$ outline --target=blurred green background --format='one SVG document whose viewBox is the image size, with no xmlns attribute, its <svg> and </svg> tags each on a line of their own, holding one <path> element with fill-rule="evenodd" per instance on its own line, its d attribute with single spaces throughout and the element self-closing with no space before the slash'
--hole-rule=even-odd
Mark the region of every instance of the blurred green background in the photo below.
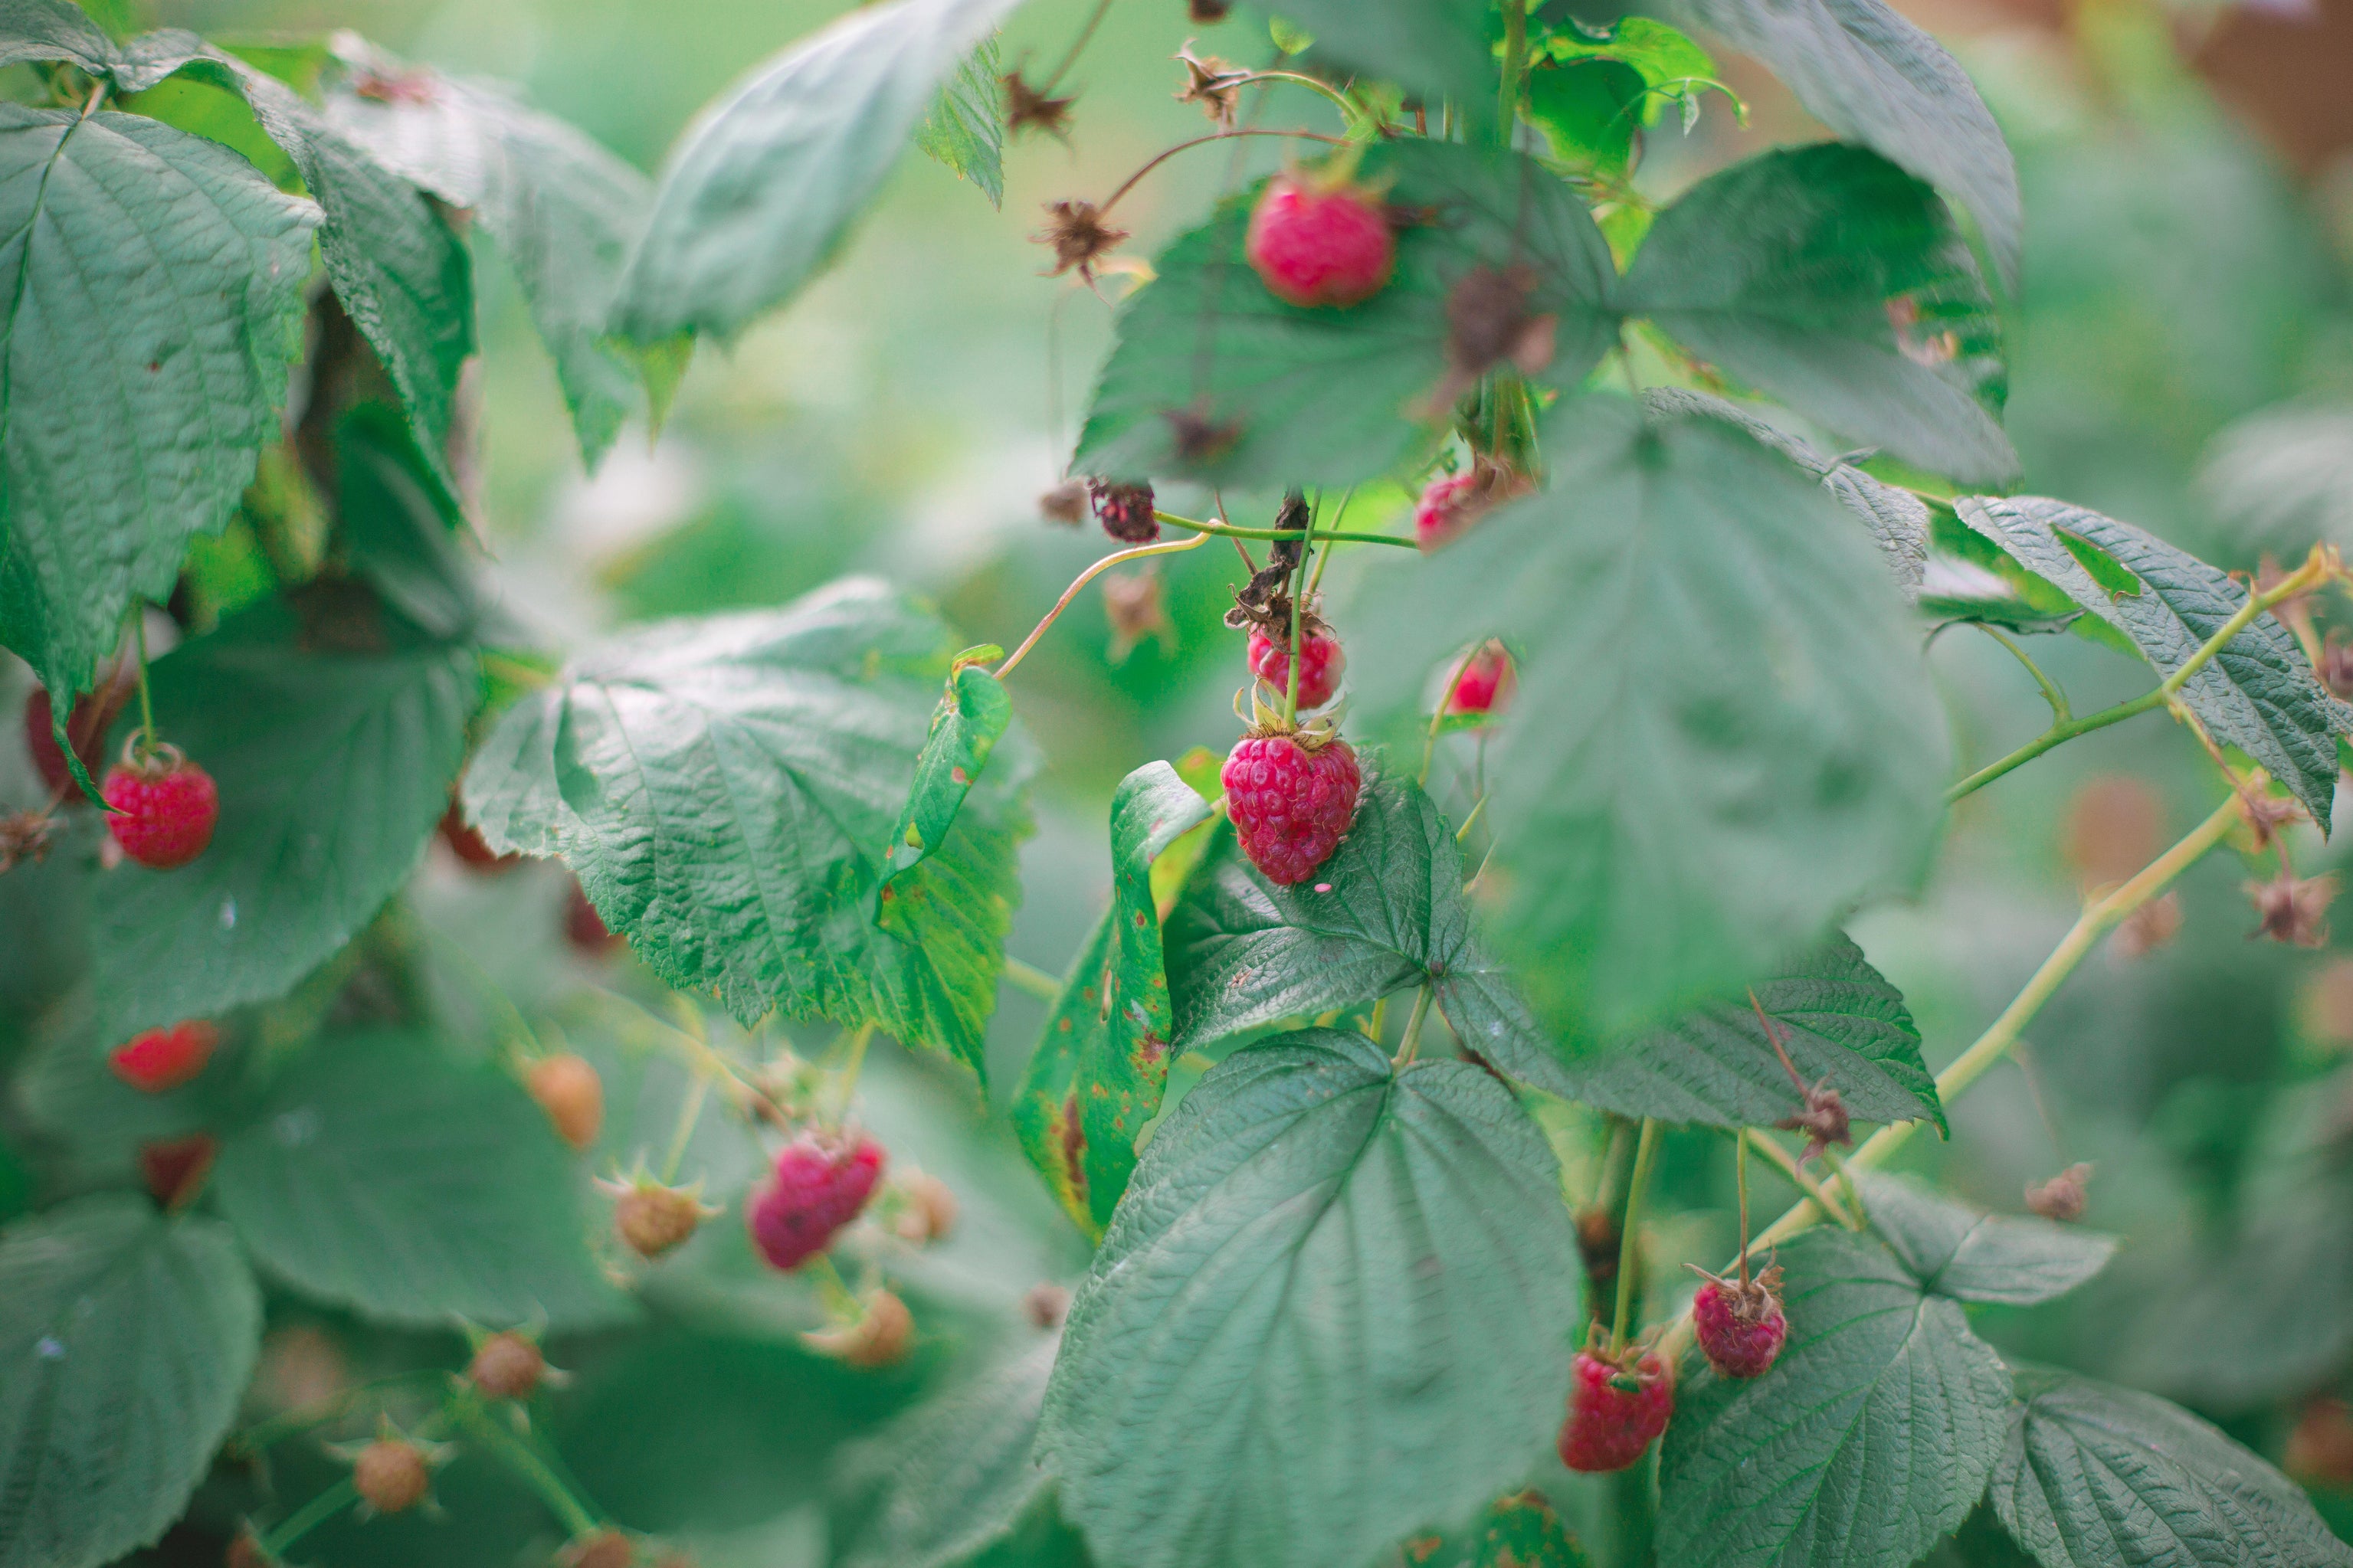
<svg viewBox="0 0 2353 1568">
<path fill-rule="evenodd" d="M 1271 53 L 1261 16 L 1193 29 L 1180 0 L 1119 0 L 1069 80 L 1081 92 L 1068 142 L 1031 138 L 1008 149 L 1003 209 L 912 153 L 834 268 L 785 312 L 695 361 L 659 443 L 627 435 L 594 479 L 584 474 L 554 379 L 516 291 L 492 260 L 482 269 L 484 455 L 474 502 L 509 603 L 552 647 L 624 620 L 781 601 L 847 570 L 874 570 L 934 595 L 970 640 L 1014 644 L 1105 542 L 1039 520 L 1107 336 L 1109 304 L 1074 280 L 1048 279 L 1032 233 L 1049 199 L 1103 195 L 1155 151 L 1207 127 L 1175 98 L 1180 43 L 1255 62 Z M 2228 10 L 1939 2 L 1913 13 L 1955 44 L 2012 137 L 2028 203 L 2027 270 L 2011 310 L 2010 425 L 2031 490 L 2111 510 L 2233 569 L 2353 534 L 2353 494 L 2246 480 L 2244 454 L 2289 454 L 2353 486 L 2353 422 L 2295 448 L 2280 411 L 2353 405 L 2353 0 Z M 2093 1161 L 2089 1222 L 2130 1238 L 2104 1279 L 2053 1307 L 1988 1317 L 2003 1348 L 2173 1394 L 2302 1472 L 2339 1532 L 2353 1531 L 2353 1424 L 2327 1451 L 2328 1398 L 2353 1398 L 2353 927 L 2321 954 L 2253 942 L 2240 858 L 2221 853 L 2183 881 L 2176 928 L 2104 948 L 2032 1026 L 2025 1057 L 1955 1110 L 1953 1142 L 1915 1155 L 1972 1199 L 2015 1212 L 2026 1183 Z M 823 1559 L 822 1475 L 831 1443 L 910 1399 L 978 1329 L 948 1313 L 913 1365 L 878 1378 L 829 1366 L 745 1327 L 716 1287 L 670 1326 L 612 1356 L 583 1344 L 561 1441 L 587 1488 L 634 1527 L 696 1531 L 698 1562 L 782 1565 Z M 2134 869 L 2221 798 L 2191 739 L 2153 716 L 2083 739 L 1968 800 L 1922 899 L 1863 913 L 1854 934 L 1911 1001 L 1936 1067 L 1975 1037 L 2073 921 L 2083 888 Z M 509 81 L 649 171 L 702 102 L 839 6 L 793 0 L 198 0 L 146 5 L 143 19 L 234 38 L 350 26 L 418 61 Z M 1014 683 L 1016 705 L 1047 757 L 1012 953 L 1059 974 L 1107 897 L 1103 816 L 1112 784 L 1140 762 L 1230 742 L 1240 637 L 1218 625 L 1241 563 L 1212 548 L 1166 563 L 1169 630 L 1114 661 L 1100 590 L 1087 590 Z M 913 1161 L 1005 1194 L 939 1290 L 999 1310 L 1032 1279 L 1073 1273 L 1083 1255 L 996 1131 L 945 1131 L 968 1118 L 935 1074 L 892 1058 L 868 1091 Z M 453 1524 L 415 1519 L 321 1533 L 314 1555 L 333 1563 L 505 1563 L 548 1530 L 533 1503 L 462 1459 L 439 1487 Z M 438 866 L 417 901 L 529 1006 L 577 980 L 552 947 L 553 883 L 466 884 Z M 1961 756 L 1975 765 L 2035 733 L 2042 712 L 2025 674 L 1987 638 L 1957 627 L 1934 645 Z M 1820 134 L 1767 77 L 1725 62 L 1751 109 L 1746 129 L 1713 100 L 1694 132 L 1655 132 L 1641 181 L 1655 195 L 1775 142 Z M 1139 256 L 1196 220 L 1219 190 L 1280 160 L 1275 142 L 1184 153 L 1121 205 Z M 1698 1215 L 1662 1242 L 1676 1258 L 1721 1256 L 1729 1229 L 1723 1141 L 1692 1135 L 1671 1145 L 1667 1190 Z M 2033 648 L 2084 711 L 2145 689 L 2145 668 L 2064 635 Z M 1058 58 L 1091 0 L 1029 0 L 1005 37 L 1008 63 Z M 1043 1007 L 1009 988 L 991 1039 L 993 1082 L 1012 1083 Z M 324 1320 L 339 1376 L 415 1352 Z M 270 1480 L 296 1499 L 335 1474 L 328 1460 L 289 1456 Z M 57 931 L 20 900 L 0 900 L 19 950 Z M 278 1365 L 321 1331 L 306 1319 L 279 1323 Z M 217 1521 L 252 1501 L 248 1478 L 199 1507 Z M 1329 110 L 1303 94 L 1268 111 L 1323 129 Z M 1354 526 L 1396 527 L 1403 499 L 1373 499 Z M 1559 1487 L 1589 1526 L 1603 1489 Z M 2341 859 L 2306 833 L 2300 870 Z M 0 1161 L 0 1214 L 27 1197 Z M 1226 497 L 1240 521 L 1269 499 Z"/>
</svg>

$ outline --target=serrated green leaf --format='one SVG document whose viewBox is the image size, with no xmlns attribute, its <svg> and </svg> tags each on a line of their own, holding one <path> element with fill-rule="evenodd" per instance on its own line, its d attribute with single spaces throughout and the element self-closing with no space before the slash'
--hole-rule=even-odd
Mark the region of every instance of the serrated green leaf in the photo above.
<svg viewBox="0 0 2353 1568">
<path fill-rule="evenodd" d="M 1657 217 L 1624 282 L 1624 301 L 1697 354 L 1824 424 L 1929 469 L 1979 482 L 2010 479 L 2019 461 L 1998 421 L 2006 389 L 1999 324 L 1972 257 L 1936 192 L 1867 149 L 1831 143 L 1763 153 L 1704 180 Z"/>
<path fill-rule="evenodd" d="M 2211 444 L 2197 476 L 2199 488 L 2232 539 L 2268 544 L 2287 553 L 2299 554 L 2321 540 L 2353 550 L 2353 405 L 2311 403 L 2263 410 L 2226 428 Z"/>
<path fill-rule="evenodd" d="M 1486 8 L 1449 0 L 1387 0 L 1369 5 L 1359 0 L 1282 0 L 1279 8 L 1296 43 L 1303 29 L 1317 55 L 1363 76 L 1397 83 L 1415 97 L 1434 103 L 1443 98 L 1472 123 L 1493 126 L 1497 98 L 1494 58 L 1484 26 Z M 1278 44 L 1290 49 L 1277 32 Z"/>
<path fill-rule="evenodd" d="M 79 1199 L 0 1230 L 0 1448 L 8 1505 L 0 1510 L 0 1568 L 94 1568 L 155 1541 L 182 1511 L 235 1415 L 259 1348 L 261 1322 L 259 1291 L 224 1226 L 206 1218 L 164 1218 L 143 1199 L 109 1194 Z"/>
<path fill-rule="evenodd" d="M 1355 1034 L 1314 1029 L 1256 1044 L 1229 1057 L 1188 1094 L 1154 1138 L 1071 1310 L 1047 1402 L 1039 1453 L 1061 1477 L 1063 1507 L 1101 1558 L 1137 1568 L 1191 1568 L 1277 1561 L 1299 1568 L 1356 1568 L 1413 1529 L 1465 1516 L 1552 1435 L 1564 1406 L 1569 1336 L 1580 1324 L 1577 1255 L 1550 1150 L 1507 1089 L 1460 1061 L 1423 1061 L 1397 1073 L 1381 1049 Z"/>
<path fill-rule="evenodd" d="M 480 698 L 472 652 L 428 642 L 364 655 L 309 651 L 279 605 L 259 606 L 153 666 L 153 700 L 159 732 L 214 775 L 221 805 L 213 843 L 192 865 L 162 873 L 126 864 L 102 879 L 96 892 L 94 1031 L 98 1042 L 111 1046 L 142 1029 L 280 996 L 353 939 L 417 868 L 462 760 L 466 723 Z"/>
<path fill-rule="evenodd" d="M 327 121 L 381 163 L 446 203 L 471 211 L 515 270 L 536 326 L 554 361 L 585 460 L 593 468 L 629 416 L 648 404 L 635 364 L 603 338 L 623 266 L 650 204 L 650 185 L 644 175 L 565 122 L 531 110 L 497 88 L 416 69 L 366 45 L 338 41 L 344 71 L 326 96 Z"/>
<path fill-rule="evenodd" d="M 894 927 L 893 883 L 898 877 L 927 858 L 945 841 L 968 793 L 982 775 L 991 753 L 1012 721 L 1011 700 L 992 671 L 976 663 L 955 667 L 916 763 L 913 786 L 886 847 L 886 871 L 878 892 L 880 922 L 888 930 Z"/>
<path fill-rule="evenodd" d="M 941 82 L 1011 8 L 1016 0 L 889 0 L 857 9 L 760 66 L 691 126 L 662 171 L 648 226 L 624 273 L 613 321 L 617 333 L 646 342 L 690 330 L 731 339 L 758 314 L 786 300 L 830 258 L 923 115 Z"/>
<path fill-rule="evenodd" d="M 850 1545 L 842 1568 L 945 1568 L 968 1563 L 1011 1536 L 1034 1511 L 1051 1511 L 1052 1477 L 1031 1458 L 1043 1398 L 1060 1342 L 1050 1334 L 901 1417 L 888 1430 L 845 1456 L 842 1469 L 852 1489 L 881 1492 L 878 1510 Z"/>
<path fill-rule="evenodd" d="M 281 193 L 229 150 L 140 116 L 0 106 L 0 640 L 25 657 L 59 696 L 89 689 L 97 662 L 116 647 L 133 600 L 167 597 L 193 536 L 220 531 L 255 472 L 257 450 L 278 432 L 290 361 L 298 355 L 308 248 L 318 209 Z"/>
<path fill-rule="evenodd" d="M 419 630 L 442 642 L 529 642 L 529 636 L 497 615 L 458 542 L 459 531 L 468 530 L 459 503 L 419 452 L 399 412 L 383 404 L 361 403 L 347 410 L 336 426 L 337 521 L 351 563 L 391 608 Z"/>
<path fill-rule="evenodd" d="M 1564 1527 L 1551 1503 L 1539 1492 L 1530 1490 L 1500 1498 L 1487 1508 L 1469 1568 L 1589 1568 L 1590 1558 L 1574 1536 Z"/>
<path fill-rule="evenodd" d="M 121 56 L 114 43 L 80 8 L 64 0 L 0 0 L 0 66 L 37 59 L 68 61 L 94 77 L 106 77 Z"/>
<path fill-rule="evenodd" d="M 1674 11 L 1761 62 L 1789 88 L 1812 114 L 1842 136 L 1864 142 L 1911 173 L 1956 196 L 1972 212 L 2009 285 L 2016 288 L 2023 229 L 2022 202 L 2014 161 L 1991 114 L 1960 65 L 1929 35 L 1879 0 L 1682 0 Z"/>
<path fill-rule="evenodd" d="M 1955 503 L 1961 519 L 2031 571 L 2061 587 L 2084 609 L 2125 634 L 2160 676 L 2171 676 L 2243 605 L 2248 590 L 2225 574 L 2134 526 L 2064 502 L 2040 497 L 1968 497 Z M 2291 634 L 2272 616 L 2260 615 L 2183 684 L 2179 695 L 2216 741 L 2238 747 L 2295 795 L 2325 834 L 2329 830 L 2337 772 L 2336 738 L 2353 731 L 2353 711 L 2322 688 Z M 2069 545 L 2070 536 L 2111 556 L 2145 591 L 2120 595 L 2104 586 Z"/>
<path fill-rule="evenodd" d="M 1951 512 L 1932 514 L 1928 560 L 1924 563 L 1922 590 L 1917 605 L 1923 614 L 1943 620 L 1987 624 L 2026 634 L 2050 635 L 2073 629 L 2129 656 L 2136 652 L 2129 639 L 2106 622 L 2089 616 L 2061 588 L 2022 567 L 1991 540 L 1975 531 Z"/>
<path fill-rule="evenodd" d="M 2021 1368 L 2008 1442 L 1992 1480 L 1991 1500 L 2003 1523 L 2045 1568 L 2184 1568 L 2260 1563 L 2308 1568 L 2353 1566 L 2353 1549 L 2331 1534 L 2302 1489 L 2202 1420 L 2158 1398 L 2052 1369 Z"/>
<path fill-rule="evenodd" d="M 254 1121 L 224 1139 L 212 1184 L 221 1211 L 259 1264 L 300 1290 L 379 1321 L 445 1328 L 456 1315 L 496 1327 L 542 1322 L 557 1331 L 607 1325 L 630 1317 L 633 1308 L 607 1281 L 586 1246 L 592 1226 L 580 1176 L 542 1110 L 501 1067 L 459 1061 L 435 1042 L 409 1033 L 381 1029 L 321 1036 L 288 1068 Z"/>
<path fill-rule="evenodd" d="M 1528 158 L 1437 142 L 1406 141 L 1368 149 L 1359 170 L 1366 180 L 1388 180 L 1390 204 L 1432 211 L 1435 220 L 1399 230 L 1395 278 L 1376 296 L 1346 310 L 1300 308 L 1279 301 L 1259 280 L 1242 256 L 1253 191 L 1229 199 L 1208 224 L 1182 237 L 1155 259 L 1157 277 L 1121 309 L 1117 342 L 1102 374 L 1073 462 L 1076 470 L 1113 476 L 1195 478 L 1223 485 L 1347 484 L 1391 469 L 1421 447 L 1450 412 L 1448 291 L 1472 268 L 1526 263 L 1536 274 L 1530 310 L 1557 315 L 1553 360 L 1542 379 L 1567 386 L 1579 383 L 1614 340 L 1615 266 L 1586 207 L 1566 183 Z"/>
<path fill-rule="evenodd" d="M 1921 1055 L 1921 1037 L 1901 996 L 1841 932 L 1756 985 L 1755 996 L 1784 1032 L 1786 1049 L 1809 1086 L 1827 1079 L 1855 1118 L 1884 1122 L 1926 1119 L 1945 1129 L 1943 1110 Z M 1616 1046 L 1605 1054 L 1567 1066 L 1560 1084 L 1540 1083 L 1552 1092 L 1623 1115 L 1733 1128 L 1770 1125 L 1802 1110 L 1802 1100 L 1746 996 L 1711 1005 Z"/>
<path fill-rule="evenodd" d="M 1222 852 L 1190 880 L 1167 921 L 1168 963 L 1179 1052 L 1289 1016 L 1311 1016 L 1427 983 L 1461 1040 L 1505 1072 L 1551 1089 L 1562 1069 L 1502 970 L 1474 933 L 1454 829 L 1418 785 L 1383 772 L 1369 756 L 1355 823 L 1339 847 L 1306 881 L 1287 887 L 1271 883 L 1223 837 Z"/>
<path fill-rule="evenodd" d="M 955 646 L 931 613 L 869 578 L 822 588 L 781 609 L 667 622 L 633 629 L 579 652 L 554 683 L 515 705 L 484 742 L 466 772 L 467 813 L 496 849 L 565 858 L 605 921 L 675 988 L 712 992 L 746 1023 L 776 1007 L 853 1025 L 871 1020 L 900 1038 L 949 1053 L 977 1069 L 1018 887 L 1017 845 L 1029 828 L 1022 795 L 1029 763 L 1005 743 L 937 850 L 893 883 L 910 939 L 878 929 L 871 917 L 892 837 Z"/>
<path fill-rule="evenodd" d="M 994 206 L 1001 206 L 1003 191 L 1002 150 L 1004 128 L 1000 107 L 1002 66 L 997 38 L 994 34 L 984 39 L 940 87 L 926 115 L 913 132 L 916 148 L 983 192 Z"/>
<path fill-rule="evenodd" d="M 1431 670 L 1473 639 L 1500 636 L 1519 665 L 1519 692 L 1490 743 L 1488 817 L 1497 835 L 1498 942 L 1548 1026 L 1586 1037 L 1615 1036 L 1743 988 L 1827 931 L 1862 898 L 1909 885 L 1923 871 L 1941 813 L 1948 742 L 1905 609 L 1876 553 L 1817 485 L 1741 432 L 1715 419 L 1643 419 L 1629 401 L 1596 395 L 1562 405 L 1548 419 L 1552 489 L 1498 511 L 1434 557 L 1374 563 L 1344 617 L 1360 705 L 1398 707 L 1419 699 Z"/>
<path fill-rule="evenodd" d="M 1811 446 L 1724 398 L 1682 388 L 1653 388 L 1643 392 L 1645 407 L 1671 416 L 1705 416 L 1736 425 L 1820 480 L 1821 486 L 1864 525 L 1880 545 L 1892 575 L 1908 598 L 1918 602 L 1934 530 L 1934 514 L 1917 494 L 1885 483 L 1842 459 L 1824 456 Z"/>
<path fill-rule="evenodd" d="M 1165 762 L 1155 762 L 1128 774 L 1114 794 L 1109 816 L 1113 900 L 1075 964 L 1046 1021 L 1009 1112 L 1023 1147 L 1064 1208 L 1092 1237 L 1103 1234 L 1136 1164 L 1135 1140 L 1160 1105 L 1175 1035 L 1161 923 L 1152 891 L 1152 865 L 1171 845 L 1210 817 L 1211 806 Z"/>
<path fill-rule="evenodd" d="M 1662 1447 L 1658 1557 L 1681 1568 L 1876 1568 L 1915 1562 L 1970 1512 L 2000 1454 L 2010 1380 L 1999 1357 L 1969 1331 L 1958 1303 L 1929 1292 L 1883 1247 L 1843 1231 L 1808 1233 L 1779 1250 L 1789 1337 L 1772 1370 L 1754 1380 L 1728 1380 L 1702 1366 L 1682 1391 Z"/>
<path fill-rule="evenodd" d="M 1872 1226 L 1929 1290 L 1964 1302 L 2029 1306 L 2054 1299 L 2097 1275 L 2114 1255 L 2119 1243 L 2114 1236 L 2063 1226 L 2042 1218 L 1984 1214 L 1903 1178 L 1864 1172 L 1855 1175 Z"/>
<path fill-rule="evenodd" d="M 1523 115 L 1544 133 L 1551 156 L 1564 164 L 1623 175 L 1631 163 L 1635 135 L 1648 122 L 1645 111 L 1651 92 L 1642 72 L 1630 65 L 1608 57 L 1573 57 L 1558 62 L 1537 61 L 1527 80 Z"/>
</svg>

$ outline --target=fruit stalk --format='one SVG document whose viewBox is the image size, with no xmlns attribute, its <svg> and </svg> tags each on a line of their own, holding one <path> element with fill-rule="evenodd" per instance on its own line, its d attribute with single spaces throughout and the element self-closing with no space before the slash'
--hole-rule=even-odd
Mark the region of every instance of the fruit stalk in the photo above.
<svg viewBox="0 0 2353 1568">
<path fill-rule="evenodd" d="M 1610 1341 L 1610 1354 L 1613 1359 L 1624 1353 L 1632 1310 L 1641 1211 L 1646 1186 L 1655 1162 L 1660 1125 L 1652 1117 L 1642 1121 L 1622 1222 L 1613 1327 Z"/>
<path fill-rule="evenodd" d="M 1007 679 L 1077 595 L 1092 578 L 1117 563 L 1147 556 L 1188 551 L 1208 542 L 1208 533 L 1203 532 L 1188 539 L 1141 545 L 1103 556 L 1082 571 L 1038 625 L 993 673 L 1001 681 Z"/>
<path fill-rule="evenodd" d="M 1155 510 L 1155 521 L 1198 533 L 1246 540 L 1280 541 L 1304 539 L 1308 531 L 1246 528 L 1224 523 L 1212 523 L 1187 518 L 1162 510 Z M 1323 542 L 1360 542 L 1384 544 L 1411 549 L 1419 548 L 1414 540 L 1386 534 L 1340 531 L 1316 529 L 1315 537 Z"/>
</svg>

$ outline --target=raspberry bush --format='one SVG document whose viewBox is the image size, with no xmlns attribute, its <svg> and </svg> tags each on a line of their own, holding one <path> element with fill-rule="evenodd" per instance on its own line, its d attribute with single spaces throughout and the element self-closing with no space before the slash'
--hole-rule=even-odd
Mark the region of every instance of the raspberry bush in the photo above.
<svg viewBox="0 0 2353 1568">
<path fill-rule="evenodd" d="M 2353 716 L 2342 409 L 2301 403 L 2233 424 L 2198 479 L 2206 526 L 2138 527 L 2095 507 L 2192 490 L 2158 462 L 2104 481 L 2046 382 L 2008 419 L 2020 321 L 2048 321 L 2017 159 L 1967 72 L 1881 0 L 1677 0 L 1654 18 L 1506 0 L 1126 1 L 1195 129 L 1094 185 L 1090 94 L 1147 96 L 1081 16 L 998 0 L 877 0 L 759 62 L 691 121 L 653 177 L 510 89 L 406 61 L 353 33 L 268 41 L 141 26 L 124 4 L 0 3 L 0 625 L 12 724 L 0 789 L 0 1566 L 443 1563 L 1739 1568 L 2353 1564 L 2353 960 L 2329 958 L 2333 805 Z M 540 339 L 584 472 L 661 471 L 669 415 L 772 432 L 702 386 L 797 321 L 910 142 L 995 205 L 1024 138 L 1075 150 L 1041 216 L 987 231 L 1038 248 L 1029 289 L 1101 326 L 1101 366 L 1020 543 L 920 542 L 900 574 L 847 573 L 860 488 L 925 463 L 895 405 L 884 449 L 807 440 L 749 489 L 800 487 L 821 526 L 781 542 L 726 511 L 598 567 L 616 625 L 567 602 L 563 569 L 489 531 L 513 384 L 473 368 L 505 316 Z M 2189 100 L 2153 21 L 2112 0 L 2078 25 L 2118 115 Z M 2221 425 L 2222 348 L 2177 375 L 2145 340 L 2179 302 L 2120 327 L 2172 430 Z M 2036 801 L 2059 821 L 2065 899 L 1969 900 L 2041 853 Z M 2067 175 L 2159 208 L 2130 136 Z M 2353 335 L 2315 286 L 2314 384 Z M 2227 203 L 2185 174 L 2180 233 L 2205 234 Z M 2058 317 L 2077 403 L 2114 391 Z M 1072 610 L 1100 576 L 1112 644 L 1101 660 Z M 970 272 L 987 251 L 923 235 L 925 266 Z"/>
</svg>

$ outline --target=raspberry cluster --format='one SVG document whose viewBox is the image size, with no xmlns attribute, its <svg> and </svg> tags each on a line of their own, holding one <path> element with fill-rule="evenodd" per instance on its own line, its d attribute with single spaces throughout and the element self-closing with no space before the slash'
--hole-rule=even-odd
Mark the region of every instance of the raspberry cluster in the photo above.
<svg viewBox="0 0 2353 1568">
<path fill-rule="evenodd" d="M 1361 789 L 1361 773 L 1354 750 L 1345 742 L 1304 742 L 1298 733 L 1251 731 L 1231 752 L 1220 773 L 1229 814 L 1246 857 L 1271 881 L 1284 886 L 1303 881 L 1333 853 L 1351 826 Z"/>
<path fill-rule="evenodd" d="M 870 1139 L 831 1140 L 808 1133 L 779 1151 L 771 1175 L 752 1192 L 744 1205 L 746 1222 L 753 1242 L 770 1265 L 789 1271 L 827 1248 L 837 1233 L 859 1216 L 878 1184 L 885 1161 L 884 1150 Z"/>
<path fill-rule="evenodd" d="M 1634 1464 L 1667 1426 L 1673 1406 L 1673 1387 L 1666 1368 L 1655 1353 L 1630 1350 L 1614 1359 L 1590 1346 L 1573 1357 L 1569 1414 L 1558 1436 L 1558 1452 L 1567 1468 L 1588 1474 L 1621 1470 Z"/>
<path fill-rule="evenodd" d="M 1745 1281 L 1710 1277 L 1695 1295 L 1693 1310 L 1697 1342 L 1712 1366 L 1720 1375 L 1739 1380 L 1761 1376 L 1775 1363 L 1787 1338 L 1788 1323 L 1778 1294 L 1779 1269 L 1770 1268 L 1759 1277 Z"/>
<path fill-rule="evenodd" d="M 1245 257 L 1267 289 L 1284 302 L 1302 307 L 1347 307 L 1372 297 L 1388 283 L 1395 267 L 1397 241 L 1383 204 L 1369 192 L 1344 178 L 1336 181 L 1310 174 L 1284 174 L 1271 180 L 1255 205 L 1245 237 Z"/>
</svg>

